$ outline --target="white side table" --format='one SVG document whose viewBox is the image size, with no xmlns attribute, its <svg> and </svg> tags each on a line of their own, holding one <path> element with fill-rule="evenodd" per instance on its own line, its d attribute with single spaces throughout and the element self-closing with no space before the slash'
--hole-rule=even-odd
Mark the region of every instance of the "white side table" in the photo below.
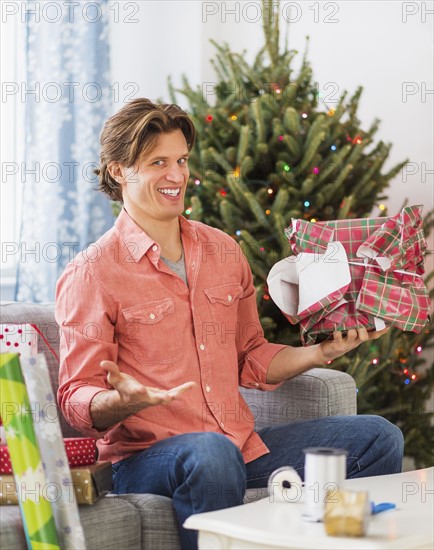
<svg viewBox="0 0 434 550">
<path fill-rule="evenodd" d="M 434 468 L 430 468 L 398 474 L 349 480 L 345 481 L 345 488 L 352 490 L 368 490 L 370 499 L 376 503 L 391 502 L 396 503 L 396 509 L 387 511 L 371 517 L 367 537 L 335 537 L 327 536 L 322 523 L 310 523 L 302 520 L 303 496 L 298 503 L 287 502 L 283 503 L 272 502 L 267 498 L 248 504 L 227 509 L 190 516 L 183 525 L 187 528 L 199 530 L 199 550 L 238 549 L 254 550 L 265 549 L 310 549 L 314 550 L 331 549 L 336 550 L 423 549 L 432 550 L 434 546 L 433 520 L 434 516 Z"/>
</svg>

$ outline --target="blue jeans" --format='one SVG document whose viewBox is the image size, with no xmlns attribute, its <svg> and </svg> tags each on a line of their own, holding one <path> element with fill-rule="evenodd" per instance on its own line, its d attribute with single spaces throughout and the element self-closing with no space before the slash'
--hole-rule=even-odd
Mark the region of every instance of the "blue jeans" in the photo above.
<svg viewBox="0 0 434 550">
<path fill-rule="evenodd" d="M 114 493 L 149 493 L 171 497 L 178 521 L 181 545 L 184 550 L 197 549 L 197 532 L 182 528 L 183 523 L 191 514 L 215 510 L 242 504 L 246 488 L 266 487 L 270 474 L 279 467 L 289 465 L 295 468 L 303 479 L 304 471 L 304 456 L 302 449 L 310 447 L 333 447 L 344 448 L 348 451 L 347 464 L 347 478 L 381 475 L 401 472 L 403 452 L 403 437 L 400 430 L 381 416 L 357 416 L 327 417 L 316 420 L 301 421 L 262 429 L 259 433 L 270 452 L 245 465 L 241 452 L 226 436 L 212 432 L 183 434 L 163 440 L 128 458 L 113 465 Z"/>
</svg>

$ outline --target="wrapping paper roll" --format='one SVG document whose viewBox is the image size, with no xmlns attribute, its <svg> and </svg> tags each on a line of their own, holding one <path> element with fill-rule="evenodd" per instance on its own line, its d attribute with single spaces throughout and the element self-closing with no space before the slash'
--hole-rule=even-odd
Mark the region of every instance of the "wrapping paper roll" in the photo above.
<svg viewBox="0 0 434 550">
<path fill-rule="evenodd" d="M 268 482 L 268 494 L 271 501 L 282 502 L 297 502 L 301 499 L 302 491 L 302 480 L 294 468 L 287 466 L 289 467 L 282 467 L 274 471 L 270 476 Z"/>
<path fill-rule="evenodd" d="M 34 428 L 31 408 L 20 365 L 18 354 L 4 353 L 0 355 L 0 379 L 1 413 L 6 435 L 10 456 L 15 478 L 20 487 L 46 487 L 46 480 Z M 26 492 L 26 494 L 20 494 L 20 505 L 28 547 L 32 550 L 60 550 L 51 504 L 45 496 L 33 491 Z"/>
<path fill-rule="evenodd" d="M 342 490 L 346 476 L 346 461 L 347 451 L 343 449 L 327 448 L 308 448 L 303 451 L 305 454 L 305 510 L 303 514 L 303 518 L 308 521 L 318 522 L 323 520 L 325 505 L 327 498 L 327 493 L 333 495 L 333 493 Z"/>
<path fill-rule="evenodd" d="M 38 441 L 47 484 L 45 493 L 52 504 L 53 512 L 61 547 L 66 550 L 86 549 L 84 534 L 81 524 L 69 465 L 58 417 L 58 411 L 49 376 L 48 369 L 44 355 L 40 354 L 35 357 L 26 357 L 21 360 L 21 366 L 28 392 L 30 404 L 38 419 L 35 428 L 36 436 Z"/>
</svg>

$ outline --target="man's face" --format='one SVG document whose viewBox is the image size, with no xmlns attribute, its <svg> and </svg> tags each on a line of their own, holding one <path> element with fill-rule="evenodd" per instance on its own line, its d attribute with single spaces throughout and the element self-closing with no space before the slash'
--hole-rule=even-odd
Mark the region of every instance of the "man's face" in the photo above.
<svg viewBox="0 0 434 550">
<path fill-rule="evenodd" d="M 188 162 L 188 147 L 184 136 L 180 129 L 170 133 L 161 134 L 154 149 L 148 154 L 137 162 L 135 166 L 125 169 L 124 174 L 125 178 L 122 184 L 123 201 L 126 209 L 137 223 L 144 222 L 151 223 L 155 221 L 169 221 L 178 217 L 184 211 L 184 198 L 189 175 Z"/>
</svg>

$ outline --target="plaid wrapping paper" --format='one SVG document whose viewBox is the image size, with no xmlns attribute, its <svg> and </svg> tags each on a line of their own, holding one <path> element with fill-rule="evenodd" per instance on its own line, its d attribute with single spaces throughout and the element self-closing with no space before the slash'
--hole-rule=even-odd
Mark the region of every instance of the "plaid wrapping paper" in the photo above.
<svg viewBox="0 0 434 550">
<path fill-rule="evenodd" d="M 321 270 L 325 269 L 328 263 L 340 261 L 343 269 L 346 261 L 336 259 L 336 250 L 331 245 L 341 243 L 346 251 L 351 278 L 347 285 L 342 286 L 327 294 L 304 310 L 290 311 L 282 307 L 284 290 L 278 288 L 288 279 L 281 274 L 293 256 L 277 263 L 270 272 L 269 279 L 270 295 L 280 308 L 287 319 L 294 324 L 300 322 L 302 341 L 306 344 L 314 343 L 321 334 L 329 334 L 336 330 L 365 327 L 369 329 L 377 329 L 376 318 L 406 331 L 420 332 L 428 321 L 430 301 L 422 276 L 424 272 L 424 256 L 426 245 L 422 227 L 421 206 L 405 207 L 400 214 L 389 218 L 354 219 L 311 223 L 304 220 L 293 220 L 292 226 L 285 230 L 296 260 L 306 254 L 312 254 L 316 261 L 321 258 Z M 320 269 L 317 274 L 322 277 Z"/>
</svg>

